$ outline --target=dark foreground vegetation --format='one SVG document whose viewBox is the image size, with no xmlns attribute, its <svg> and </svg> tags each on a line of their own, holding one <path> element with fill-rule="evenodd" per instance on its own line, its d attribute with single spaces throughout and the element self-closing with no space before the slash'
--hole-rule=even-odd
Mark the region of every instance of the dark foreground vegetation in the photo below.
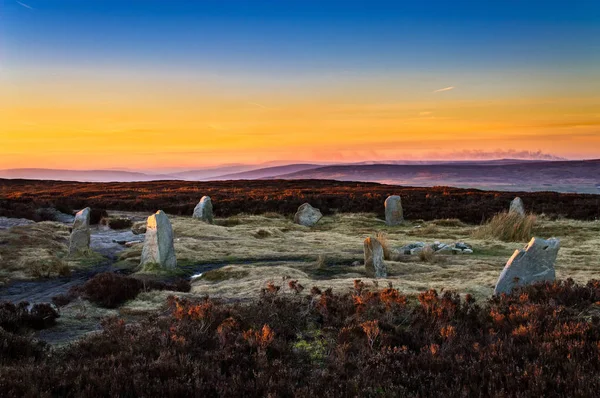
<svg viewBox="0 0 600 398">
<path fill-rule="evenodd" d="M 116 308 L 127 301 L 136 298 L 138 294 L 144 291 L 159 290 L 164 290 L 180 292 L 189 292 L 191 288 L 190 282 L 180 278 L 167 282 L 153 279 L 143 280 L 133 277 L 121 275 L 110 272 L 105 272 L 96 275 L 82 285 L 73 287 L 66 295 L 54 296 L 53 303 L 59 306 L 64 306 L 71 302 L 75 298 L 80 297 L 92 302 L 97 305 L 106 308 Z"/>
<path fill-rule="evenodd" d="M 570 280 L 527 287 L 508 296 L 493 298 L 480 306 L 469 295 L 462 299 L 455 293 L 427 291 L 414 298 L 406 298 L 391 288 L 370 292 L 361 281 L 356 281 L 353 294 L 339 295 L 315 288 L 307 295 L 294 280 L 282 286 L 268 285 L 260 299 L 248 304 L 225 304 L 209 300 L 189 301 L 172 297 L 168 315 L 155 315 L 138 324 L 128 324 L 118 319 L 106 319 L 102 331 L 62 349 L 51 349 L 40 343 L 0 328 L 0 396 L 87 396 L 126 396 L 169 397 L 193 396 L 224 397 L 255 396 L 512 396 L 595 396 L 600 386 L 600 319 L 597 315 L 600 298 L 600 280 L 579 286 Z M 298 294 L 281 294 L 285 290 Z"/>
<path fill-rule="evenodd" d="M 326 214 L 336 212 L 374 212 L 383 216 L 383 203 L 387 196 L 393 194 L 401 195 L 406 217 L 413 220 L 418 219 L 428 220 L 450 218 L 457 218 L 465 222 L 478 223 L 507 208 L 516 193 L 472 190 L 444 187 L 422 188 L 384 185 L 373 183 L 361 183 L 320 180 L 266 180 L 198 182 L 164 181 L 129 183 L 88 183 L 0 179 L 0 216 L 31 218 L 37 220 L 36 208 L 53 207 L 65 212 L 85 208 L 152 212 L 161 209 L 171 214 L 191 215 L 195 206 L 204 194 L 212 197 L 215 216 L 224 217 L 242 213 L 256 214 L 274 212 L 289 215 L 293 214 L 302 203 L 309 202 Z M 527 211 L 556 217 L 561 216 L 582 220 L 600 219 L 600 195 L 572 194 L 563 194 L 552 192 L 517 193 L 523 200 Z"/>
</svg>

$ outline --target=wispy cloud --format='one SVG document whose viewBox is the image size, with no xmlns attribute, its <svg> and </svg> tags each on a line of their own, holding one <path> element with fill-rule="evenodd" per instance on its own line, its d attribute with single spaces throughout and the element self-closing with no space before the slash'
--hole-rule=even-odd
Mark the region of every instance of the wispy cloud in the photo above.
<svg viewBox="0 0 600 398">
<path fill-rule="evenodd" d="M 425 116 L 430 115 L 434 112 L 428 111 L 421 111 L 423 112 L 419 112 L 419 116 Z"/>
<path fill-rule="evenodd" d="M 33 10 L 33 7 L 30 6 L 26 4 L 19 1 L 16 1 L 16 3 L 28 9 Z"/>
<path fill-rule="evenodd" d="M 250 102 L 247 104 L 264 109 L 276 109 L 256 102 Z"/>
<path fill-rule="evenodd" d="M 449 91 L 454 89 L 456 87 L 452 86 L 448 86 L 450 87 L 441 88 L 441 89 L 434 90 L 435 93 L 440 92 Z"/>
</svg>

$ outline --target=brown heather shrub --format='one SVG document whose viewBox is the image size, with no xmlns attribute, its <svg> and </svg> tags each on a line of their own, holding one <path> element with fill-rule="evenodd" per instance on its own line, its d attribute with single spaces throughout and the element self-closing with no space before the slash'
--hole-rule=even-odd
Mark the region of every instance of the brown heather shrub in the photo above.
<svg viewBox="0 0 600 398">
<path fill-rule="evenodd" d="M 50 304 L 42 303 L 31 305 L 27 302 L 22 302 L 15 304 L 8 302 L 0 302 L 0 328 L 10 332 L 15 332 L 24 328 L 40 330 L 54 325 L 55 321 L 59 316 L 55 308 Z"/>
<path fill-rule="evenodd" d="M 132 228 L 133 222 L 131 219 L 123 217 L 105 217 L 100 220 L 100 224 L 108 227 L 114 230 L 120 230 L 125 229 Z"/>
<path fill-rule="evenodd" d="M 477 229 L 473 234 L 475 238 L 484 239 L 496 239 L 507 242 L 525 242 L 531 239 L 532 235 L 532 231 L 536 220 L 536 216 L 532 214 L 522 216 L 515 212 L 509 212 L 505 211 L 497 214 L 486 224 Z"/>
<path fill-rule="evenodd" d="M 187 280 L 179 279 L 172 282 L 166 282 L 151 280 L 144 280 L 109 272 L 105 272 L 96 275 L 82 285 L 72 288 L 69 292 L 68 298 L 63 295 L 56 297 L 56 302 L 60 304 L 65 305 L 69 300 L 79 296 L 88 300 L 104 308 L 115 308 L 127 301 L 135 298 L 141 291 L 160 290 L 168 290 L 184 292 L 190 292 L 191 286 Z"/>
<path fill-rule="evenodd" d="M 478 224 L 504 209 L 517 193 L 472 190 L 446 187 L 411 187 L 393 186 L 371 183 L 318 180 L 272 180 L 196 182 L 170 181 L 113 183 L 90 183 L 47 181 L 7 180 L 0 179 L 0 216 L 33 218 L 36 209 L 55 206 L 58 202 L 71 209 L 79 209 L 89 206 L 93 209 L 104 209 L 151 212 L 162 209 L 169 214 L 191 215 L 201 195 L 209 195 L 217 205 L 214 210 L 216 217 L 228 217 L 242 213 L 253 214 L 277 213 L 288 217 L 294 214 L 301 203 L 308 202 L 320 209 L 324 215 L 339 213 L 373 212 L 384 218 L 383 202 L 391 194 L 402 195 L 404 212 L 413 219 L 429 220 L 455 218 L 467 223 Z M 551 217 L 562 215 L 571 219 L 592 220 L 599 218 L 598 195 L 546 192 L 518 193 L 534 213 L 544 213 Z M 229 224 L 228 220 L 216 219 L 218 225 Z"/>
<path fill-rule="evenodd" d="M 516 290 L 511 294 L 492 298 L 480 305 L 470 296 L 432 290 L 420 294 L 417 302 L 409 301 L 395 289 L 376 291 L 357 289 L 348 294 L 334 294 L 329 290 L 313 289 L 310 295 L 279 294 L 276 285 L 269 294 L 248 303 L 224 303 L 208 299 L 196 300 L 169 298 L 170 313 L 154 315 L 132 324 L 113 318 L 103 321 L 103 330 L 61 349 L 45 349 L 28 339 L 0 329 L 0 338 L 9 344 L 0 344 L 0 388 L 3 396 L 140 396 L 225 396 L 271 396 L 275 397 L 348 396 L 414 397 L 435 396 L 494 396 L 529 397 L 596 396 L 600 383 L 600 319 L 597 315 L 600 298 L 600 281 L 579 285 L 569 281 L 540 284 Z"/>
</svg>

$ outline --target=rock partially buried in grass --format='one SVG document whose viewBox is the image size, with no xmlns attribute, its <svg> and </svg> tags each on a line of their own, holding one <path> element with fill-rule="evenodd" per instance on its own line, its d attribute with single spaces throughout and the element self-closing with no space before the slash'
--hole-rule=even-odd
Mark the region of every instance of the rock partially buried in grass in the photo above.
<svg viewBox="0 0 600 398">
<path fill-rule="evenodd" d="M 89 250 L 91 237 L 90 222 L 90 214 L 91 210 L 89 207 L 80 211 L 76 214 L 70 239 L 69 252 L 70 255 Z"/>
<path fill-rule="evenodd" d="M 145 238 L 141 258 L 141 265 L 156 264 L 163 268 L 175 268 L 177 264 L 173 240 L 173 232 L 171 223 L 166 214 L 161 209 L 158 212 L 148 218 Z"/>
<path fill-rule="evenodd" d="M 365 267 L 369 276 L 377 278 L 387 278 L 387 270 L 386 265 L 384 261 L 384 253 L 383 248 L 381 244 L 377 239 L 372 237 L 367 237 L 364 242 L 364 257 Z"/>
<path fill-rule="evenodd" d="M 213 208 L 211 198 L 208 196 L 203 196 L 200 201 L 196 206 L 193 213 L 193 218 L 201 220 L 210 224 L 213 224 Z"/>
<path fill-rule="evenodd" d="M 139 235 L 144 234 L 146 233 L 147 223 L 142 221 L 140 222 L 135 222 L 131 228 L 132 233 L 135 235 Z"/>
<path fill-rule="evenodd" d="M 393 226 L 401 224 L 404 220 L 403 215 L 403 211 L 400 196 L 394 195 L 389 197 L 384 201 L 385 211 L 385 221 L 388 226 Z"/>
<path fill-rule="evenodd" d="M 295 214 L 294 219 L 294 223 L 310 227 L 314 226 L 322 217 L 322 214 L 319 209 L 312 207 L 309 203 L 305 203 L 300 206 Z"/>
<path fill-rule="evenodd" d="M 511 202 L 510 204 L 509 213 L 516 213 L 522 216 L 525 216 L 525 211 L 523 202 L 521 198 L 519 197 L 515 197 Z"/>
<path fill-rule="evenodd" d="M 508 261 L 501 274 L 497 282 L 494 292 L 495 295 L 505 293 L 509 294 L 514 287 L 532 284 L 536 282 L 555 281 L 555 270 L 554 265 L 560 245 L 560 241 L 555 238 L 546 240 L 538 238 L 532 238 L 526 247 L 520 250 L 516 250 L 512 257 Z"/>
</svg>

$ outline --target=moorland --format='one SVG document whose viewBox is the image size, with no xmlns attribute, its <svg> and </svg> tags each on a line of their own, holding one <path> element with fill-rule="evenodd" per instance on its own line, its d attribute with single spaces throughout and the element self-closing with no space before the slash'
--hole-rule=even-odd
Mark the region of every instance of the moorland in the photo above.
<svg viewBox="0 0 600 398">
<path fill-rule="evenodd" d="M 9 300 L 0 306 L 0 390 L 7 396 L 131 396 L 248 395 L 303 396 L 318 394 L 360 396 L 466 396 L 483 391 L 489 396 L 588 395 L 598 387 L 597 372 L 600 368 L 600 286 L 597 280 L 600 252 L 600 195 L 492 192 L 444 187 L 422 188 L 328 181 L 260 181 L 105 183 L 5 180 L 0 185 L 0 216 L 28 218 L 38 221 L 0 230 L 0 301 Z M 561 246 L 556 263 L 557 282 L 526 287 L 506 296 L 492 297 L 495 282 L 510 255 L 532 236 L 560 238 Z M 143 236 L 133 234 L 130 227 L 159 209 L 167 211 L 173 227 L 178 265 L 173 271 L 139 267 Z M 68 214 L 88 205 L 108 219 L 132 221 L 93 226 L 91 251 L 68 257 L 69 223 L 40 219 L 39 208 L 52 207 Z M 523 199 L 531 223 L 516 239 L 482 232 L 517 194 Z M 388 279 L 371 279 L 363 266 L 363 239 L 377 235 L 387 248 Z M 429 256 L 396 254 L 397 249 L 410 242 L 466 242 L 474 248 L 472 254 L 437 253 Z M 383 202 L 389 194 L 401 195 L 406 221 L 400 226 L 387 226 L 383 220 Z M 311 229 L 294 223 L 293 214 L 304 201 L 319 207 L 325 216 Z M 213 225 L 190 218 L 194 207 L 202 195 L 211 195 L 216 218 Z M 111 240 L 131 240 L 127 247 Z"/>
</svg>

